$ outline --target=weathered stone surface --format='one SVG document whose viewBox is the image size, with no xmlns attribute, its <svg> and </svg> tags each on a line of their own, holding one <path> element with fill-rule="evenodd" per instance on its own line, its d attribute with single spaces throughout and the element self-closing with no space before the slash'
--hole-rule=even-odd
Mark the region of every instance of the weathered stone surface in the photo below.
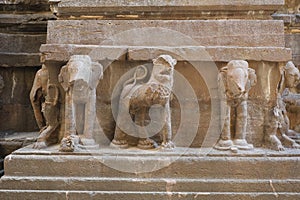
<svg viewBox="0 0 300 200">
<path fill-rule="evenodd" d="M 139 46 L 226 46 L 249 47 L 284 47 L 283 24 L 281 21 L 269 20 L 182 20 L 178 21 L 174 20 L 95 20 L 59 20 L 57 21 L 48 21 L 48 27 L 47 44 L 65 44 L 98 45 Z"/>
<path fill-rule="evenodd" d="M 114 199 L 122 197 L 144 199 L 169 199 L 169 197 L 181 199 L 191 198 L 196 199 L 253 199 L 257 198 L 262 199 L 294 199 L 299 197 L 299 164 L 299 151 L 293 150 L 281 152 L 259 149 L 248 153 L 244 152 L 234 154 L 207 149 L 201 153 L 200 149 L 189 149 L 182 157 L 178 157 L 185 149 L 177 148 L 173 151 L 143 151 L 135 149 L 121 150 L 106 148 L 99 150 L 79 152 L 67 155 L 57 152 L 58 147 L 56 146 L 40 151 L 36 151 L 28 147 L 13 153 L 5 159 L 5 176 L 1 178 L 0 191 L 0 197 L 20 199 L 22 194 L 29 198 L 34 199 L 43 197 L 60 198 L 67 196 L 74 199 L 85 198 L 105 198 Z M 128 163 L 133 163 L 141 169 L 151 163 L 170 164 L 163 168 L 149 173 L 129 173 L 118 171 L 106 165 L 112 163 L 119 165 L 124 165 L 124 161 Z M 269 169 L 277 169 L 275 173 Z M 207 156 L 203 152 L 210 152 Z M 283 166 L 278 169 L 278 165 Z"/>
<path fill-rule="evenodd" d="M 40 65 L 40 57 L 39 53 L 1 53 L 0 51 L 0 66 L 3 70 L 3 68 L 12 67 L 36 67 Z"/>
<path fill-rule="evenodd" d="M 292 59 L 296 66 L 300 67 L 300 34 L 294 34 L 289 33 L 285 34 L 286 47 L 291 48 L 293 54 L 292 55 L 293 58 Z"/>
<path fill-rule="evenodd" d="M 169 6 L 176 6 L 185 7 L 187 6 L 196 7 L 195 10 L 199 6 L 200 8 L 203 7 L 214 9 L 235 9 L 231 6 L 236 6 L 241 9 L 244 7 L 247 7 L 243 9 L 248 9 L 252 6 L 257 8 L 259 7 L 262 9 L 274 9 L 276 6 L 279 7 L 285 4 L 283 0 L 238 0 L 234 1 L 226 0 L 213 0 L 209 1 L 187 0 L 183 1 L 175 0 L 171 1 L 161 0 L 154 1 L 142 0 L 135 0 L 129 1 L 121 0 L 123 1 L 115 0 L 101 0 L 97 1 L 89 0 L 83 1 L 69 0 L 65 0 L 59 3 L 59 7 L 64 8 L 62 7 L 68 8 L 66 7 L 77 9 L 77 8 L 86 7 L 124 7 L 122 6 L 129 7 L 149 7 L 154 6 L 158 7 Z"/>
<path fill-rule="evenodd" d="M 0 132 L 7 132 L 11 133 L 15 131 L 33 131 L 38 129 L 34 121 L 33 112 L 28 97 L 30 89 L 32 86 L 34 75 L 41 64 L 40 63 L 39 48 L 41 44 L 46 42 L 47 20 L 56 18 L 51 14 L 47 0 L 0 0 L 0 74 L 3 76 L 5 84 L 4 90 L 0 97 Z"/>
<path fill-rule="evenodd" d="M 0 52 L 5 52 L 24 53 L 38 53 L 40 45 L 46 42 L 46 39 L 45 34 L 38 35 L 40 34 L 31 35 L 27 34 L 28 35 L 12 34 L 0 33 L 1 43 L 0 48 Z"/>
<path fill-rule="evenodd" d="M 58 9 L 59 17 L 63 18 L 65 17 L 85 19 L 89 19 L 93 18 L 98 19 L 113 19 L 111 18 L 120 19 L 204 19 L 211 18 L 215 19 L 238 18 L 256 19 L 260 18 L 264 19 L 269 18 L 272 11 L 278 10 L 285 2 L 282 0 L 263 1 L 259 0 L 232 1 L 225 0 L 196 1 L 198 0 L 184 1 L 175 0 L 171 1 L 162 0 L 156 1 L 145 1 L 147 0 L 139 1 L 135 0 L 131 1 L 118 1 L 114 0 L 104 1 L 105 0 L 97 1 L 82 1 L 66 0 L 68 1 L 63 1 L 58 4 Z"/>
<path fill-rule="evenodd" d="M 298 66 L 300 65 L 300 48 L 299 50 L 300 42 L 300 2 L 297 0 L 286 0 L 284 6 L 278 11 L 272 15 L 273 18 L 279 20 L 283 20 L 285 25 L 285 30 L 286 34 L 285 35 L 286 47 L 291 48 L 293 52 L 293 57 L 292 61 Z"/>
<path fill-rule="evenodd" d="M 3 78 L 5 86 L 2 93 L 0 95 L 0 132 L 9 131 L 15 131 L 20 132 L 36 130 L 37 128 L 32 109 L 29 99 L 29 95 L 32 85 L 35 74 L 38 68 L 0 68 L 0 73 Z"/>
<path fill-rule="evenodd" d="M 80 53 L 84 53 L 90 56 L 94 61 L 116 60 L 148 61 L 164 53 L 168 53 L 179 61 L 189 60 L 190 61 L 220 61 L 227 62 L 234 59 L 244 59 L 256 61 L 263 61 L 284 62 L 291 59 L 291 50 L 281 47 L 261 47 L 257 48 L 247 47 L 235 47 L 213 46 L 193 46 L 171 47 L 166 46 L 154 47 L 139 47 L 129 46 L 83 45 L 46 44 L 41 46 L 42 58 L 44 60 L 49 60 L 66 62 L 71 55 L 75 55 Z"/>
<path fill-rule="evenodd" d="M 17 132 L 19 133 L 9 134 L 1 133 L 0 136 L 0 157 L 4 157 L 10 154 L 14 151 L 18 149 L 33 143 L 36 140 L 37 134 L 36 132 Z M 1 164 L 0 167 L 1 169 Z"/>
</svg>

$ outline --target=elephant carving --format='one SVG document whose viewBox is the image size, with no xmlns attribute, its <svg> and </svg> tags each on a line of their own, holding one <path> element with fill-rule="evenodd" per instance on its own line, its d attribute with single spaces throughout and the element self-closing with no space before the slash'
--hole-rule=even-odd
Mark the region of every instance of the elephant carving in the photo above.
<svg viewBox="0 0 300 200">
<path fill-rule="evenodd" d="M 132 132 L 137 132 L 135 136 L 138 140 L 137 147 L 143 149 L 149 149 L 157 147 L 157 142 L 150 138 L 153 134 L 151 135 L 146 127 L 149 123 L 148 115 L 151 115 L 151 109 L 156 105 L 160 106 L 157 119 L 162 122 L 161 130 L 162 138 L 161 146 L 167 148 L 173 148 L 174 146 L 171 140 L 172 135 L 171 126 L 170 100 L 173 84 L 173 71 L 177 61 L 168 55 L 160 55 L 159 57 L 153 60 L 153 69 L 149 80 L 145 83 L 144 83 L 147 73 L 147 69 L 143 66 L 138 67 L 133 78 L 125 82 L 121 95 L 119 103 L 119 110 L 114 138 L 111 143 L 111 146 L 125 148 L 129 146 L 127 138 L 127 135 L 132 135 Z M 130 116 L 130 121 L 133 120 L 135 124 L 133 129 L 127 128 L 130 124 L 125 116 Z"/>
<path fill-rule="evenodd" d="M 221 150 L 228 150 L 237 151 L 238 149 L 247 150 L 252 149 L 253 145 L 248 143 L 246 140 L 247 114 L 248 115 L 247 109 L 247 105 L 248 93 L 252 86 L 256 85 L 256 75 L 254 70 L 248 67 L 248 62 L 243 60 L 231 60 L 227 65 L 220 70 L 219 76 L 219 80 L 220 88 L 223 88 L 221 95 L 221 100 L 225 101 L 224 116 L 224 122 L 220 138 L 218 142 L 215 146 L 216 149 Z M 235 120 L 231 120 L 232 117 L 235 117 Z M 231 121 L 236 122 L 231 125 Z M 231 127 L 235 127 L 232 129 L 235 131 L 231 131 Z"/>
<path fill-rule="evenodd" d="M 65 92 L 65 132 L 61 144 L 60 151 L 74 151 L 74 147 L 76 148 L 76 143 L 81 143 L 88 146 L 95 145 L 95 142 L 93 138 L 94 123 L 96 118 L 96 88 L 100 79 L 103 77 L 103 68 L 101 64 L 92 61 L 88 55 L 73 55 L 65 66 L 62 66 L 58 79 Z M 77 142 L 76 136 L 80 138 L 79 142 Z"/>
</svg>

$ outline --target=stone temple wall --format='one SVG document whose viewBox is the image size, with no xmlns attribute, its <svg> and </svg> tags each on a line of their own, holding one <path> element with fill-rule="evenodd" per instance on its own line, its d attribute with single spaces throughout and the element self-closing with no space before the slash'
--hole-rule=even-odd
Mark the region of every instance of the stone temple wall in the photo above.
<svg viewBox="0 0 300 200">
<path fill-rule="evenodd" d="M 40 55 L 39 51 L 40 45 L 46 43 L 47 21 L 56 18 L 49 10 L 49 4 L 47 0 L 40 0 L 36 1 L 30 0 L 23 0 L 15 1 L 9 0 L 0 2 L 0 68 L 0 134 L 4 135 L 8 133 L 19 132 L 38 131 L 29 99 L 29 93 L 31 88 L 35 73 L 40 67 Z M 130 10 L 122 15 L 116 15 L 115 19 L 203 19 L 207 20 L 220 19 L 267 19 L 271 18 L 271 13 L 254 11 L 259 9 L 253 8 L 254 12 L 238 11 L 221 5 L 220 9 L 215 8 L 213 12 L 203 12 L 199 13 L 191 11 L 190 13 L 183 16 L 180 10 L 174 10 L 166 12 L 151 14 L 153 8 L 148 11 L 141 12 L 136 15 L 132 15 Z M 283 19 L 285 23 L 285 38 L 286 46 L 293 50 L 293 60 L 296 65 L 300 66 L 300 33 L 299 28 L 300 24 L 299 11 L 300 5 L 297 0 L 286 0 L 286 6 L 273 15 L 273 19 Z M 94 19 L 106 18 L 113 19 L 113 16 L 105 16 L 105 10 L 94 10 L 100 15 L 96 17 L 94 12 L 90 13 Z M 89 16 L 84 15 L 84 9 L 79 9 L 79 12 L 72 15 L 72 19 L 88 19 Z M 68 13 L 75 12 L 66 6 L 59 9 L 62 11 L 60 18 L 64 19 L 68 18 Z M 226 37 L 216 42 L 226 43 Z M 263 38 L 261 42 L 271 42 Z M 296 123 L 292 119 L 292 126 Z M 203 42 L 211 42 L 209 41 L 200 41 Z"/>
<path fill-rule="evenodd" d="M 293 53 L 293 61 L 299 68 L 300 66 L 300 1 L 298 0 L 286 0 L 285 2 L 285 6 L 280 10 L 276 13 L 273 16 L 274 19 L 279 19 L 284 20 L 285 26 L 285 33 L 286 47 L 291 48 Z"/>
<path fill-rule="evenodd" d="M 50 11 L 49 5 L 47 0 L 1 0 L 0 3 L 0 135 L 6 135 L 13 132 L 24 132 L 38 130 L 34 117 L 31 105 L 30 106 L 29 94 L 36 71 L 40 68 L 41 64 L 40 65 L 39 51 L 40 45 L 46 42 L 47 20 L 55 18 Z"/>
<path fill-rule="evenodd" d="M 285 44 L 287 48 L 291 48 L 292 52 L 292 60 L 299 69 L 300 67 L 300 1 L 298 0 L 286 0 L 285 2 L 285 6 L 280 10 L 274 14 L 273 13 L 273 18 L 276 19 L 282 20 L 284 21 L 285 29 Z M 291 122 L 291 128 L 296 130 L 299 131 L 300 129 L 300 117 L 297 110 L 292 109 L 288 109 L 289 113 L 289 117 Z M 298 85 L 298 91 L 300 91 L 300 85 Z"/>
</svg>

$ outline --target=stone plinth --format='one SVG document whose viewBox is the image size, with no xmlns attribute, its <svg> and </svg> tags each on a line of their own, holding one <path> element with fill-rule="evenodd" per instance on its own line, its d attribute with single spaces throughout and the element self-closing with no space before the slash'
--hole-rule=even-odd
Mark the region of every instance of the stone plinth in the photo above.
<svg viewBox="0 0 300 200">
<path fill-rule="evenodd" d="M 176 148 L 173 152 L 159 151 L 143 151 L 136 149 L 120 150 L 105 148 L 98 150 L 80 152 L 68 154 L 59 153 L 57 146 L 42 150 L 32 150 L 29 146 L 15 152 L 5 159 L 5 176 L 1 178 L 0 195 L 1 199 L 24 198 L 36 199 L 41 198 L 64 198 L 77 199 L 88 198 L 95 199 L 102 198 L 117 199 L 122 197 L 131 198 L 156 199 L 185 199 L 189 198 L 198 199 L 213 199 L 217 198 L 228 199 L 252 199 L 256 198 L 263 199 L 299 199 L 299 164 L 299 150 L 289 150 L 285 152 L 279 152 L 262 149 L 257 149 L 251 152 L 242 152 L 235 154 L 208 149 L 190 149 Z M 129 163 L 127 170 L 137 170 L 133 173 L 118 171 L 112 167 L 125 166 Z M 144 170 L 151 172 L 137 173 Z"/>
<path fill-rule="evenodd" d="M 103 67 L 103 77 L 96 89 L 96 119 L 93 128 L 94 139 L 100 144 L 100 150 L 84 150 L 73 153 L 60 153 L 58 145 L 41 150 L 32 150 L 30 146 L 20 150 L 7 157 L 5 161 L 5 175 L 1 180 L 0 197 L 15 199 L 25 195 L 29 198 L 66 198 L 76 199 L 91 198 L 118 199 L 122 198 L 133 199 L 258 199 L 299 199 L 299 150 L 288 149 L 283 152 L 263 149 L 269 124 L 268 117 L 277 104 L 278 91 L 282 68 L 292 58 L 290 49 L 285 48 L 284 29 L 284 22 L 270 20 L 270 14 L 284 4 L 283 0 L 262 1 L 258 0 L 170 1 L 163 0 L 157 1 L 98 1 L 52 0 L 51 7 L 58 20 L 48 22 L 47 41 L 40 48 L 42 62 L 50 74 L 46 84 L 56 87 L 55 103 L 51 108 L 59 108 L 60 135 L 64 136 L 71 131 L 66 129 L 73 121 L 66 117 L 65 105 L 70 103 L 71 92 L 67 93 L 61 87 L 62 77 L 58 78 L 63 66 L 70 62 L 70 56 L 79 55 L 91 58 L 91 62 L 99 62 Z M 172 123 L 173 141 L 178 147 L 169 151 L 158 149 L 145 151 L 133 148 L 125 149 L 113 149 L 108 147 L 114 135 L 116 122 L 114 106 L 118 105 L 122 86 L 133 74 L 134 67 L 142 66 L 152 71 L 152 60 L 163 54 L 169 55 L 177 60 L 174 75 L 174 98 L 169 102 Z M 232 60 L 242 60 L 256 73 L 257 81 L 250 90 L 247 105 L 248 111 L 242 113 L 248 124 L 245 131 L 247 142 L 254 144 L 254 149 L 247 152 L 242 150 L 235 153 L 228 151 L 222 152 L 211 149 L 216 143 L 221 134 L 219 121 L 221 117 L 218 88 L 218 73 Z M 72 143 L 72 138 L 67 136 L 63 141 Z M 52 100 L 47 103 L 50 111 Z M 72 106 L 66 106 L 70 111 Z"/>
</svg>

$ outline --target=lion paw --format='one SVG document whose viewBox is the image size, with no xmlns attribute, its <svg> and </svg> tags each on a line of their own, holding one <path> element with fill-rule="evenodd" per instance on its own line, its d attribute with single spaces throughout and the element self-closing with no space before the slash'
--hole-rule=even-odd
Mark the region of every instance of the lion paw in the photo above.
<svg viewBox="0 0 300 200">
<path fill-rule="evenodd" d="M 167 141 L 169 142 L 164 142 L 161 144 L 161 148 L 162 147 L 166 149 L 171 149 L 175 148 L 175 144 L 171 141 Z"/>
<path fill-rule="evenodd" d="M 144 139 L 140 139 L 138 143 L 137 147 L 141 149 L 150 149 L 155 148 L 157 147 L 157 143 L 153 140 L 148 138 Z"/>
<path fill-rule="evenodd" d="M 35 143 L 34 142 L 33 148 L 36 149 L 42 149 L 47 147 L 46 143 L 43 141 L 39 141 Z"/>
<path fill-rule="evenodd" d="M 300 149 L 300 145 L 296 143 L 293 143 L 292 146 L 292 148 Z"/>
</svg>

